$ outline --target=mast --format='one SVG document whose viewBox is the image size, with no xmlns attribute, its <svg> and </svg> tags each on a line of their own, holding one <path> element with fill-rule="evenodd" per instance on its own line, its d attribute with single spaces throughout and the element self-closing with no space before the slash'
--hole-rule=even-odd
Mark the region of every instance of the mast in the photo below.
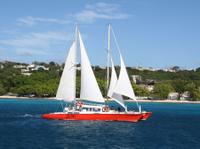
<svg viewBox="0 0 200 149">
<path fill-rule="evenodd" d="M 110 61 L 110 34 L 111 26 L 109 23 L 108 28 L 108 41 L 107 54 L 107 80 L 106 87 L 107 93 L 108 95 L 109 85 L 109 81 L 110 73 L 109 69 Z"/>
</svg>

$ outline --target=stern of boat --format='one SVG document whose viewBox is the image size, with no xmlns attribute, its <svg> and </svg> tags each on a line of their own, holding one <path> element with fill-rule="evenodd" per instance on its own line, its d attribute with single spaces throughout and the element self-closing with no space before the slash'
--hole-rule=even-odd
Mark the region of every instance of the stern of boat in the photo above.
<svg viewBox="0 0 200 149">
<path fill-rule="evenodd" d="M 142 116 L 141 120 L 147 120 L 152 114 L 152 112 L 142 112 Z"/>
</svg>

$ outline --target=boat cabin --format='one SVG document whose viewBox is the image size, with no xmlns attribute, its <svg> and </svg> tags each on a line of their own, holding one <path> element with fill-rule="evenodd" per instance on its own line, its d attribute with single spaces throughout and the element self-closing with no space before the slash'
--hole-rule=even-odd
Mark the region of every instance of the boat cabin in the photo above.
<svg viewBox="0 0 200 149">
<path fill-rule="evenodd" d="M 65 107 L 64 111 L 67 112 L 81 112 L 94 113 L 105 112 L 109 112 L 110 110 L 110 108 L 108 106 L 104 105 L 97 104 L 95 105 L 88 104 L 80 102 L 77 102 L 74 107 Z"/>
<path fill-rule="evenodd" d="M 83 105 L 80 107 L 80 111 L 83 112 L 102 112 L 103 110 L 102 111 L 103 107 L 104 106 L 90 105 Z"/>
</svg>

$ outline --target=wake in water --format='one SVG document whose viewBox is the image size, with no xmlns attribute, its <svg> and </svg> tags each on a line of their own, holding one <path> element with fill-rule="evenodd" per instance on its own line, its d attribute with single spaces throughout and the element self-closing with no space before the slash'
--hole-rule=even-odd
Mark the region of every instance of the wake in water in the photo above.
<svg viewBox="0 0 200 149">
<path fill-rule="evenodd" d="M 27 114 L 20 115 L 17 117 L 28 118 L 41 118 L 41 115 L 39 114 L 33 114 L 35 115 L 31 114 L 25 113 Z"/>
</svg>

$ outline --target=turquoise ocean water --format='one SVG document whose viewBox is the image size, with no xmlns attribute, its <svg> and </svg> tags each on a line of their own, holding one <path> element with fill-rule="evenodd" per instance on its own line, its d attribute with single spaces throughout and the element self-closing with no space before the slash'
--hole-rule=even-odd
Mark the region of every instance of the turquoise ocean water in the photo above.
<svg viewBox="0 0 200 149">
<path fill-rule="evenodd" d="M 153 115 L 146 121 L 142 121 L 137 123 L 119 122 L 93 121 L 67 121 L 47 120 L 41 119 L 41 114 L 51 112 L 60 111 L 61 107 L 59 101 L 39 99 L 35 100 L 13 99 L 0 99 L 0 149 L 74 149 L 78 148 L 82 149 L 86 148 L 93 149 L 98 149 L 96 148 L 105 149 L 109 148 L 112 149 L 161 149 L 200 149 L 200 104 L 188 104 L 166 103 L 141 103 L 143 108 L 148 111 L 152 111 Z M 135 103 L 127 103 L 129 109 L 135 108 Z"/>
</svg>

